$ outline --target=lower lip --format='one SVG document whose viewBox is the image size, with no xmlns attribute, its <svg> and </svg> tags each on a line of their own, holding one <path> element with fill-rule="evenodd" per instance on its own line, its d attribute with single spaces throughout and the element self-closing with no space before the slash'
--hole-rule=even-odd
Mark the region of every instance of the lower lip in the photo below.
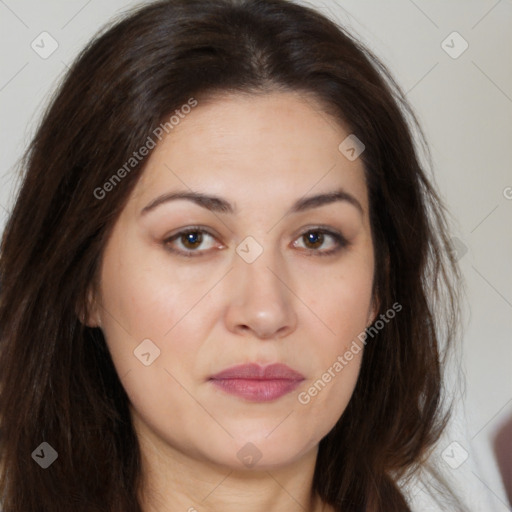
<svg viewBox="0 0 512 512">
<path fill-rule="evenodd" d="M 212 383 L 227 393 L 241 397 L 254 402 L 266 402 L 275 400 L 289 393 L 298 387 L 301 381 L 297 380 L 282 380 L 284 379 L 266 380 L 234 379 L 211 379 Z"/>
</svg>

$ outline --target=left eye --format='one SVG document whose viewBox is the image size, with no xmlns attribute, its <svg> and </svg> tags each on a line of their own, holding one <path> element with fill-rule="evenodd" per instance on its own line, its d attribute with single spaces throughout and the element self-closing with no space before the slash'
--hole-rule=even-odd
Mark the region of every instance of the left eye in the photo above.
<svg viewBox="0 0 512 512">
<path fill-rule="evenodd" d="M 346 239 L 339 233 L 322 228 L 314 228 L 316 229 L 311 229 L 303 233 L 298 240 L 305 240 L 305 250 L 316 253 L 319 255 L 329 255 L 337 252 L 347 245 L 348 245 Z M 317 250 L 325 244 L 326 238 L 331 240 L 330 248 L 321 251 Z"/>
<path fill-rule="evenodd" d="M 214 247 L 213 241 L 217 238 L 204 229 L 192 227 L 179 232 L 164 240 L 164 244 L 169 251 L 173 252 L 186 257 L 196 256 L 200 256 L 208 250 Z M 293 245 L 311 253 L 319 255 L 327 255 L 336 253 L 348 244 L 345 238 L 339 233 L 322 228 L 315 228 L 302 233 Z M 323 250 L 318 250 L 326 244 L 326 239 L 331 241 L 328 248 Z M 210 242 L 205 248 L 203 242 L 210 237 Z M 305 242 L 305 246 L 296 245 L 301 239 Z M 175 242 L 179 242 L 180 247 L 176 248 L 171 246 Z M 202 250 L 198 249 L 203 246 Z"/>
</svg>

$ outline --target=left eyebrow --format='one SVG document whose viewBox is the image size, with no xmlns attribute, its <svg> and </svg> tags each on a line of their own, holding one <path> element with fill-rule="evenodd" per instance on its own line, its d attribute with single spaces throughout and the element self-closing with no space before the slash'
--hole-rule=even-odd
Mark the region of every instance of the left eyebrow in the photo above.
<svg viewBox="0 0 512 512">
<path fill-rule="evenodd" d="M 364 216 L 364 209 L 358 200 L 352 195 L 341 188 L 335 191 L 321 194 L 300 199 L 294 203 L 288 213 L 296 213 L 304 211 L 308 209 L 314 208 L 340 201 L 344 201 L 347 202 L 356 208 Z"/>
<path fill-rule="evenodd" d="M 193 202 L 199 206 L 214 212 L 223 213 L 236 214 L 237 210 L 233 205 L 223 198 L 212 195 L 208 195 L 198 192 L 182 191 L 184 192 L 177 192 L 167 193 L 159 196 L 153 200 L 141 210 L 141 215 L 145 215 L 150 211 L 165 203 L 176 200 L 188 200 Z M 335 191 L 302 198 L 296 201 L 286 214 L 303 212 L 309 209 L 320 207 L 329 204 L 342 201 L 347 202 L 353 206 L 364 216 L 364 210 L 359 201 L 352 195 L 341 188 Z"/>
</svg>

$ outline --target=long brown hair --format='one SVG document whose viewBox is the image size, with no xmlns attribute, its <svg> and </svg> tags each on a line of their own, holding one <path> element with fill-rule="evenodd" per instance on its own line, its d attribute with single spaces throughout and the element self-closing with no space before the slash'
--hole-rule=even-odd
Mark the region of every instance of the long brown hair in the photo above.
<svg viewBox="0 0 512 512">
<path fill-rule="evenodd" d="M 420 160 L 420 147 L 414 140 L 425 140 L 403 93 L 380 61 L 336 24 L 315 11 L 285 0 L 162 0 L 136 9 L 96 36 L 80 54 L 54 96 L 23 159 L 23 181 L 3 234 L 0 259 L 0 494 L 4 512 L 110 511 L 141 512 L 136 496 L 142 480 L 138 442 L 129 415 L 128 398 L 118 378 L 101 330 L 82 325 L 79 314 L 87 309 L 87 287 L 97 279 L 102 252 L 111 229 L 143 171 L 147 155 L 101 198 L 98 192 L 171 114 L 194 97 L 200 104 L 217 93 L 262 93 L 288 90 L 312 94 L 337 121 L 348 127 L 366 146 L 362 155 L 370 202 L 370 217 L 376 257 L 374 290 L 382 314 L 398 302 L 404 309 L 366 345 L 359 379 L 349 405 L 332 431 L 321 440 L 314 477 L 314 490 L 338 511 L 366 512 L 411 510 L 397 482 L 422 465 L 443 429 L 448 417 L 442 394 L 443 358 L 456 336 L 459 320 L 458 291 L 459 271 L 450 247 L 446 208 Z M 45 470 L 30 455 L 44 441 L 58 452 L 58 459 Z"/>
</svg>

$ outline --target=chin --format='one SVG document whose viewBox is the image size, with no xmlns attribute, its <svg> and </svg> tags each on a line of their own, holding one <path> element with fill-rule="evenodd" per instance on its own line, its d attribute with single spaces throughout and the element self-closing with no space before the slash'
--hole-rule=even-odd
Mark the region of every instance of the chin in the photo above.
<svg viewBox="0 0 512 512">
<path fill-rule="evenodd" d="M 216 442 L 209 443 L 209 458 L 217 463 L 236 470 L 266 470 L 279 468 L 293 463 L 317 445 L 309 440 L 291 437 L 288 433 L 283 430 L 283 435 L 279 436 L 275 432 L 269 435 L 269 430 L 261 430 L 249 435 L 245 432 L 238 435 L 232 433 L 234 438 L 230 438 L 228 443 Z M 215 452 L 211 450 L 212 446 L 216 447 Z"/>
</svg>

